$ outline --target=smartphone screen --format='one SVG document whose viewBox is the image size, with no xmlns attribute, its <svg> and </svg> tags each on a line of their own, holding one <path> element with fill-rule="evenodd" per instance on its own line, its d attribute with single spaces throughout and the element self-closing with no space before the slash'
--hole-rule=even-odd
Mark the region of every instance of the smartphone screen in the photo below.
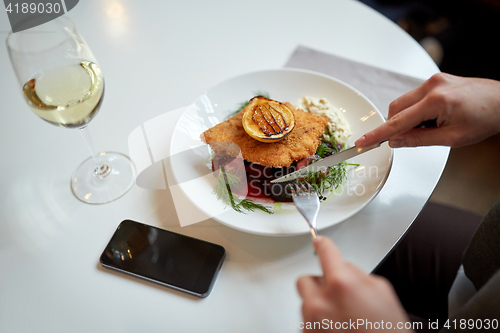
<svg viewBox="0 0 500 333">
<path fill-rule="evenodd" d="M 155 282 L 201 297 L 206 297 L 210 293 L 225 256 L 225 250 L 222 246 L 148 225 L 129 220 L 125 220 L 120 224 L 100 257 L 101 264 L 105 267 L 117 270 Z"/>
</svg>

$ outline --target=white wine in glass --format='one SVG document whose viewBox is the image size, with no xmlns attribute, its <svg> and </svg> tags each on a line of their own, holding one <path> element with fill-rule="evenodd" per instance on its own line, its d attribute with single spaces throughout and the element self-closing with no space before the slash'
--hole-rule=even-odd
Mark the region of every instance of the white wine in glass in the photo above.
<svg viewBox="0 0 500 333">
<path fill-rule="evenodd" d="M 127 156 L 114 152 L 103 152 L 95 154 L 91 140 L 87 130 L 87 125 L 99 111 L 104 97 L 104 76 L 93 54 L 70 20 L 64 17 L 60 17 L 54 20 L 30 29 L 8 35 L 6 42 L 12 64 L 19 82 L 22 87 L 22 93 L 28 105 L 35 114 L 48 123 L 67 128 L 79 128 L 92 155 L 77 168 L 71 178 L 71 188 L 74 195 L 84 203 L 99 204 L 110 202 L 124 195 L 132 186 L 135 180 L 135 167 Z"/>
<path fill-rule="evenodd" d="M 86 125 L 98 111 L 101 105 L 104 91 L 104 81 L 102 72 L 97 64 L 87 61 L 75 61 L 56 65 L 42 70 L 34 75 L 33 78 L 24 84 L 22 92 L 29 106 L 34 113 L 44 120 L 52 124 L 62 126 L 68 128 L 80 128 Z"/>
</svg>

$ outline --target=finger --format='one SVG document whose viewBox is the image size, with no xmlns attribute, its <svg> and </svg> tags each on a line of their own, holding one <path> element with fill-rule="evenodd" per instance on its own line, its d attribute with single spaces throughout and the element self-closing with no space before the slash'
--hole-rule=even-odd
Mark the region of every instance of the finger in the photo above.
<svg viewBox="0 0 500 333">
<path fill-rule="evenodd" d="M 367 147 L 383 141 L 412 129 L 425 120 L 435 119 L 435 108 L 430 105 L 428 101 L 424 99 L 413 105 L 403 111 L 396 114 L 386 122 L 375 129 L 367 133 L 355 142 L 356 147 Z"/>
<path fill-rule="evenodd" d="M 320 286 L 320 281 L 319 277 L 311 276 L 302 276 L 304 277 L 300 277 L 297 281 L 297 289 L 300 296 L 303 299 L 311 297 L 315 297 L 319 292 Z"/>
<path fill-rule="evenodd" d="M 453 129 L 449 127 L 445 127 L 441 128 L 415 129 L 410 130 L 402 134 L 396 136 L 390 139 L 389 144 L 392 148 L 407 147 L 429 146 L 433 145 L 456 146 L 457 139 L 456 141 L 455 139 L 457 135 Z"/>
<path fill-rule="evenodd" d="M 388 112 L 388 119 L 392 118 L 393 116 L 419 102 L 429 95 L 430 92 L 437 87 L 446 83 L 449 79 L 449 75 L 440 73 L 434 75 L 419 86 L 415 89 L 403 95 L 396 99 L 390 104 Z"/>
<path fill-rule="evenodd" d="M 328 238 L 323 236 L 318 236 L 314 241 L 314 247 L 318 255 L 323 272 L 326 279 L 330 276 L 335 274 L 338 267 L 342 264 L 343 260 L 339 250 L 332 241 Z"/>
<path fill-rule="evenodd" d="M 318 286 L 324 286 L 325 284 L 325 280 L 324 276 L 311 276 L 312 279 L 316 282 Z"/>
<path fill-rule="evenodd" d="M 426 84 L 423 84 L 415 89 L 403 95 L 396 99 L 389 105 L 388 114 L 388 119 L 392 118 L 396 114 L 404 110 L 422 100 L 426 96 L 428 89 Z"/>
</svg>

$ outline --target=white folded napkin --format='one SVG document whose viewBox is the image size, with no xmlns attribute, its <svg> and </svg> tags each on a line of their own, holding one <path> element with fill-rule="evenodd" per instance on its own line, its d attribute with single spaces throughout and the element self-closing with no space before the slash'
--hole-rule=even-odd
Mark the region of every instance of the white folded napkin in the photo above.
<svg viewBox="0 0 500 333">
<path fill-rule="evenodd" d="M 300 45 L 294 52 L 284 67 L 304 69 L 315 71 L 334 77 L 352 86 L 372 101 L 382 114 L 387 118 L 389 104 L 395 99 L 405 93 L 414 89 L 424 82 L 423 80 L 389 71 L 337 56 L 308 48 Z"/>
</svg>

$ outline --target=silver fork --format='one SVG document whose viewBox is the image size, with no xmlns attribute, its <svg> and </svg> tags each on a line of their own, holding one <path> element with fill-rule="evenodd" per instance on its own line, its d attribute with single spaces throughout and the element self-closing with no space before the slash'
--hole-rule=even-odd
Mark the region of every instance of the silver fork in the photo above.
<svg viewBox="0 0 500 333">
<path fill-rule="evenodd" d="M 306 220 L 309 225 L 311 234 L 314 241 L 318 234 L 316 227 L 316 219 L 320 208 L 320 204 L 318 196 L 315 190 L 310 184 L 306 182 L 307 183 L 291 184 L 287 185 L 290 187 L 293 200 L 298 210 L 301 214 Z"/>
</svg>

